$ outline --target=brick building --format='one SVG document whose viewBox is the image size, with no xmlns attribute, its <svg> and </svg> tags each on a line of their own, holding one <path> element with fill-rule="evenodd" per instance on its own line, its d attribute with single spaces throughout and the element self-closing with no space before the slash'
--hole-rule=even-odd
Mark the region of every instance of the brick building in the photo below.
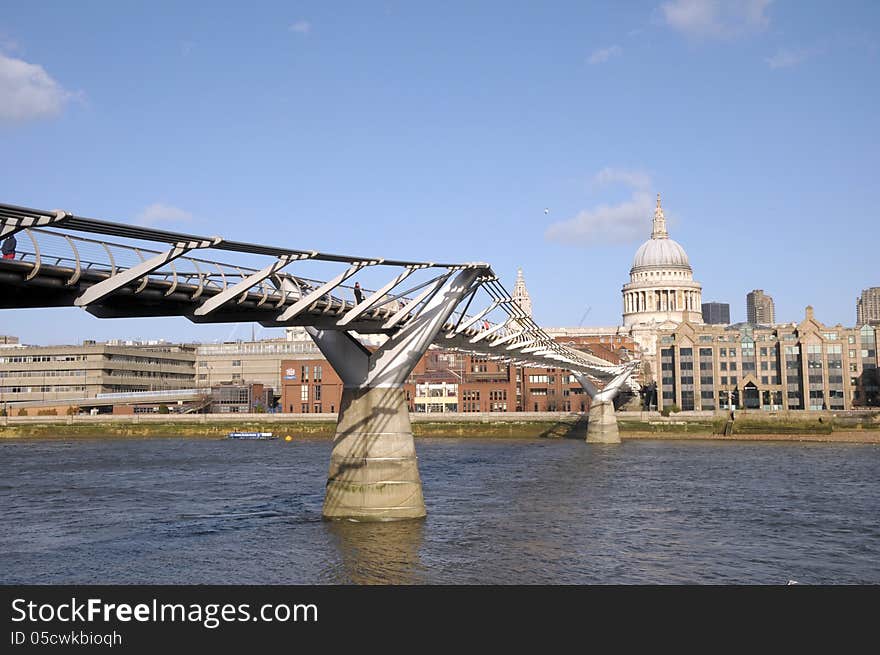
<svg viewBox="0 0 880 655">
<path fill-rule="evenodd" d="M 559 368 L 540 368 L 518 367 L 485 357 L 431 347 L 422 357 L 405 383 L 406 396 L 410 411 L 417 413 L 449 412 L 588 411 L 589 398 L 568 370 Z M 331 365 L 323 358 L 281 361 L 281 408 L 284 413 L 337 413 L 340 406 L 343 384 Z M 589 352 L 615 364 L 627 360 L 636 348 L 630 337 L 621 335 L 571 334 L 555 335 L 556 340 L 571 347 Z"/>
</svg>

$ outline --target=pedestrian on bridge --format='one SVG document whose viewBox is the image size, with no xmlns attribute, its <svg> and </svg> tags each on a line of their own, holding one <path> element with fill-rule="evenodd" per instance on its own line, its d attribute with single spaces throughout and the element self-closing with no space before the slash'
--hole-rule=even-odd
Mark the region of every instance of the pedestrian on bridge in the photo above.
<svg viewBox="0 0 880 655">
<path fill-rule="evenodd" d="M 354 286 L 354 294 L 357 304 L 363 303 L 363 296 L 362 289 L 357 281 Z"/>
<path fill-rule="evenodd" d="M 2 259 L 15 259 L 16 252 L 17 242 L 14 235 L 10 235 L 3 243 L 0 248 L 0 252 L 2 252 Z"/>
</svg>

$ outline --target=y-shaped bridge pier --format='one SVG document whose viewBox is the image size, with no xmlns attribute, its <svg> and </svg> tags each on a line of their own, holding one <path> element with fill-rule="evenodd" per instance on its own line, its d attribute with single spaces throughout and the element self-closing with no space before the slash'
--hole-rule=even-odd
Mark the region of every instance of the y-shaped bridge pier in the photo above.
<svg viewBox="0 0 880 655">
<path fill-rule="evenodd" d="M 423 517 L 425 508 L 403 383 L 431 343 L 520 366 L 569 369 L 592 399 L 587 438 L 588 442 L 619 443 L 612 402 L 639 363 L 612 364 L 594 355 L 560 345 L 521 310 L 487 263 L 440 263 L 347 256 L 232 241 L 216 236 L 199 236 L 85 218 L 60 210 L 50 211 L 0 204 L 0 238 L 17 237 L 14 257 L 0 260 L 0 309 L 77 306 L 100 318 L 159 316 L 183 316 L 196 323 L 257 322 L 267 327 L 304 326 L 344 383 L 323 511 L 325 517 L 364 520 L 391 520 Z M 345 283 L 356 275 L 375 288 L 353 302 L 346 299 L 354 290 Z M 354 334 L 383 334 L 386 340 L 376 351 L 369 351 Z M 190 253 L 211 250 L 235 256 L 235 261 L 195 258 Z M 334 274 L 306 277 L 305 272 L 342 265 Z M 486 305 L 474 314 L 467 313 L 479 296 Z M 394 269 L 391 280 L 376 273 L 384 267 Z M 303 271 L 296 276 L 284 270 L 294 264 Z M 396 292 L 405 280 L 413 287 Z M 165 244 L 158 251 L 143 244 Z"/>
</svg>

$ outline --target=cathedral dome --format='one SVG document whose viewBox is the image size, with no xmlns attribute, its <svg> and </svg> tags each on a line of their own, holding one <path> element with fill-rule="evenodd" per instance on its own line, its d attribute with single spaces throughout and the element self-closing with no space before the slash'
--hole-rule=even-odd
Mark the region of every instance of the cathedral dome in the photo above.
<svg viewBox="0 0 880 655">
<path fill-rule="evenodd" d="M 634 271 L 645 268 L 655 268 L 670 267 L 690 269 L 688 257 L 683 247 L 677 242 L 669 238 L 664 214 L 660 202 L 660 197 L 658 193 L 657 204 L 654 215 L 651 239 L 642 244 L 637 251 L 634 258 L 632 270 Z"/>
<path fill-rule="evenodd" d="M 640 246 L 635 255 L 633 262 L 633 269 L 645 267 L 690 267 L 688 257 L 683 247 L 675 241 L 669 238 L 657 239 L 652 238 Z"/>
<path fill-rule="evenodd" d="M 681 245 L 669 237 L 659 194 L 654 214 L 651 239 L 642 244 L 636 252 L 630 275 L 630 282 L 623 287 L 624 326 L 663 324 L 667 322 L 679 323 L 685 321 L 698 324 L 703 322 L 701 310 L 701 285 L 693 279 L 693 273 L 687 254 Z"/>
</svg>

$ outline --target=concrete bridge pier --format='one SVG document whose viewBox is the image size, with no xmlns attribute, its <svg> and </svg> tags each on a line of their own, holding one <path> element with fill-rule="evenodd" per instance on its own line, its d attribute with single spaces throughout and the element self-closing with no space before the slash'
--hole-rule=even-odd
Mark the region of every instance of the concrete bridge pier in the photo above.
<svg viewBox="0 0 880 655">
<path fill-rule="evenodd" d="M 614 444 L 621 443 L 617 421 L 614 408 L 613 401 L 593 401 L 589 410 L 586 442 L 591 443 L 605 443 Z"/>
<path fill-rule="evenodd" d="M 589 410 L 586 443 L 617 444 L 621 442 L 613 401 L 633 370 L 633 366 L 629 366 L 600 390 L 585 374 L 573 372 L 576 378 L 591 399 L 591 405 Z"/>
<path fill-rule="evenodd" d="M 352 519 L 362 521 L 382 521 L 423 518 L 426 512 L 404 386 L 404 382 L 464 295 L 470 291 L 481 271 L 477 269 L 466 269 L 429 300 L 421 311 L 375 352 L 371 353 L 346 331 L 306 329 L 343 381 L 344 386 L 328 476 L 323 511 L 325 519 Z"/>
</svg>

